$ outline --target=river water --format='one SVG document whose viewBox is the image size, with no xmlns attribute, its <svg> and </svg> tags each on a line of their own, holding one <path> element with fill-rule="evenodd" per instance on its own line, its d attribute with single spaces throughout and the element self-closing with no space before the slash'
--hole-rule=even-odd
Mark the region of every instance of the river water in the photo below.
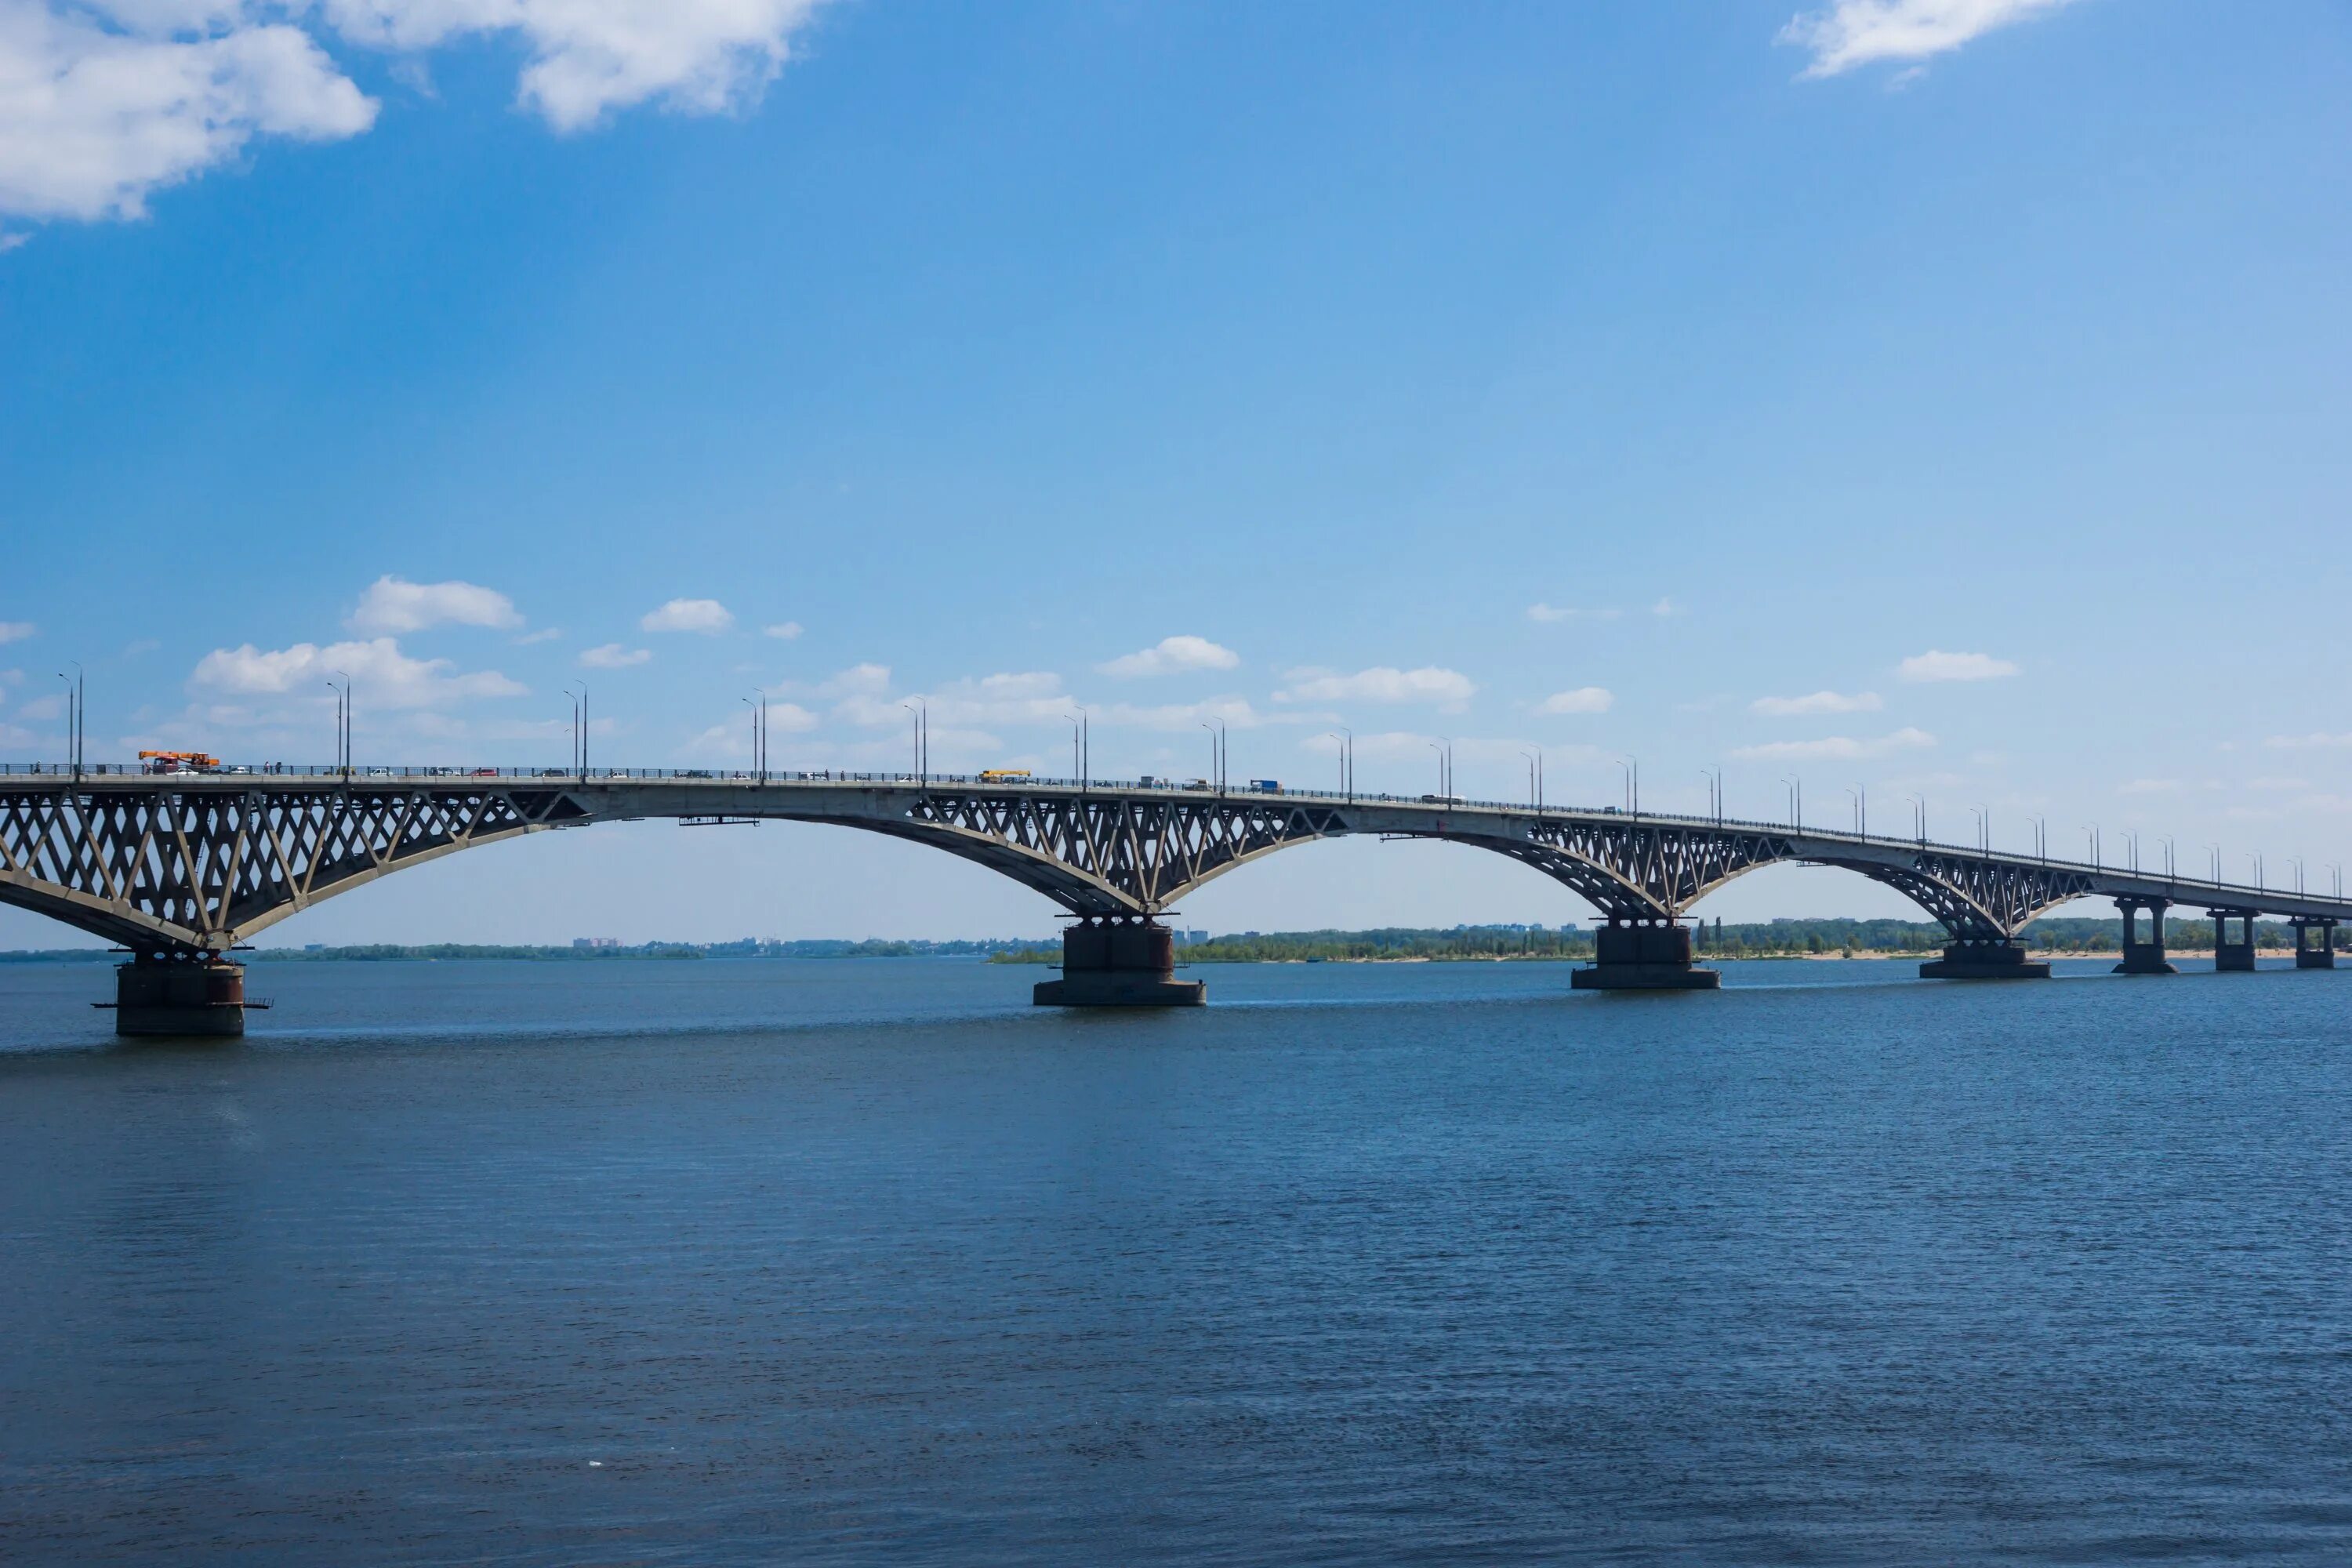
<svg viewBox="0 0 2352 1568">
<path fill-rule="evenodd" d="M 1732 963 L 1717 994 L 1570 995 L 1562 964 L 1208 966 L 1209 1009 L 1157 1015 L 1056 1014 L 1025 1005 L 1038 970 L 949 960 L 255 965 L 249 989 L 278 1003 L 236 1046 L 117 1047 L 89 1003 L 111 992 L 98 966 L 0 965 L 0 1560 L 188 1563 L 1170 1563 L 2347 1561 L 2352 1548 L 2352 972 L 2111 979 L 2092 963 L 2047 984 L 1932 984 L 1895 963 Z"/>
</svg>

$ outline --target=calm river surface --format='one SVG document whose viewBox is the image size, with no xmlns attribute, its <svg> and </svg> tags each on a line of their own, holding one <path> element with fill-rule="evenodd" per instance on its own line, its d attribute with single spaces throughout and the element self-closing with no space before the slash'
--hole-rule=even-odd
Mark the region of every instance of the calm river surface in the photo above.
<svg viewBox="0 0 2352 1568">
<path fill-rule="evenodd" d="M 249 990 L 278 1002 L 242 1045 L 120 1048 L 108 1037 L 103 967 L 0 965 L 0 1560 L 266 1563 L 2128 1562 L 2352 1559 L 2352 972 L 2107 978 L 1993 986 L 1921 983 L 1893 963 L 1735 963 L 1716 995 L 1570 995 L 1560 964 L 1210 966 L 1208 1010 L 1131 1016 L 1032 1010 L 1033 969 L 949 961 L 255 965 Z"/>
</svg>

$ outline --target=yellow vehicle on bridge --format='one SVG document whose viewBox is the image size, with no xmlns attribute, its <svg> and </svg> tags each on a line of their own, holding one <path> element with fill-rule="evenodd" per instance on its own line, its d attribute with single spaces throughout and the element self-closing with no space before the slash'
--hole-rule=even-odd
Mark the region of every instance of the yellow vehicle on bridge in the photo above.
<svg viewBox="0 0 2352 1568">
<path fill-rule="evenodd" d="M 996 783 L 1027 779 L 1033 776 L 1030 770 L 1021 769 L 985 769 L 977 775 L 982 783 Z"/>
</svg>

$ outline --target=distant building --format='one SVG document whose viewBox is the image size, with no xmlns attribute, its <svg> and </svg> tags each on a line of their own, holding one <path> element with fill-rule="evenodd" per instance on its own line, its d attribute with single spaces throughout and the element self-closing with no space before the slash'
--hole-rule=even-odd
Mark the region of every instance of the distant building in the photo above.
<svg viewBox="0 0 2352 1568">
<path fill-rule="evenodd" d="M 606 937 L 583 937 L 574 939 L 572 944 L 574 949 L 616 949 L 621 945 L 617 938 Z"/>
</svg>

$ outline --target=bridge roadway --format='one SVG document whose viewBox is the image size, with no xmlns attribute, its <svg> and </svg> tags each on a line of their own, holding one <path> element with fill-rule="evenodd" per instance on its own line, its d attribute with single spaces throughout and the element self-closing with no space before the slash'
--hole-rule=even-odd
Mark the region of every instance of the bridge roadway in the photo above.
<svg viewBox="0 0 2352 1568">
<path fill-rule="evenodd" d="M 2016 936 L 2037 915 L 2079 897 L 2114 898 L 2127 919 L 2124 971 L 2164 973 L 2164 912 L 2176 902 L 2204 907 L 2224 921 L 2220 966 L 2252 969 L 2253 918 L 2283 915 L 2297 926 L 2299 964 L 2332 968 L 2335 925 L 2352 921 L 2352 900 L 1923 841 L 1724 818 L 1417 797 L 1108 782 L 883 774 L 614 770 L 305 769 L 152 775 L 116 768 L 0 767 L 0 898 L 124 944 L 117 1024 L 127 1033 L 242 1028 L 241 971 L 227 954 L 278 921 L 397 869 L 525 834 L 646 818 L 711 824 L 773 819 L 834 824 L 923 843 L 988 867 L 1044 894 L 1077 920 L 1066 933 L 1063 977 L 1038 987 L 1041 1003 L 1177 1005 L 1202 1000 L 1201 984 L 1173 979 L 1170 935 L 1157 920 L 1193 889 L 1246 862 L 1303 842 L 1349 836 L 1449 841 L 1515 858 L 1562 883 L 1601 911 L 1595 963 L 1572 973 L 1577 988 L 1711 988 L 1717 974 L 1696 964 L 1685 915 L 1709 892 L 1760 866 L 1788 862 L 1839 867 L 1899 889 L 1948 927 L 1952 943 L 1922 974 L 1959 979 L 2039 976 Z"/>
</svg>

